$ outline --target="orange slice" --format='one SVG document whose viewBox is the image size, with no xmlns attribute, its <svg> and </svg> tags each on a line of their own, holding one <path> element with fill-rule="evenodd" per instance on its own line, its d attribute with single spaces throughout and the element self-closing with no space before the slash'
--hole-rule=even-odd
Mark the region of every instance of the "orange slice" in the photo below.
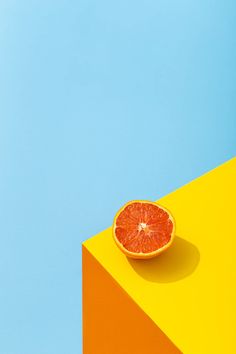
<svg viewBox="0 0 236 354">
<path fill-rule="evenodd" d="M 126 204 L 119 210 L 114 219 L 113 228 L 113 236 L 117 245 L 126 256 L 133 258 L 138 258 L 145 259 L 155 257 L 167 249 L 173 241 L 175 229 L 175 222 L 170 212 L 163 207 L 154 202 L 146 201 L 131 201 Z"/>
</svg>

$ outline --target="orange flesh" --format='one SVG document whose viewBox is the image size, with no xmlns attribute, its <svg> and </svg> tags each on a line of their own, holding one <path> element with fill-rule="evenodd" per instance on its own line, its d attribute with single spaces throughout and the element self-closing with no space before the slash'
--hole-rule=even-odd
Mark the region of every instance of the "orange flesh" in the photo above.
<svg viewBox="0 0 236 354">
<path fill-rule="evenodd" d="M 130 252 L 137 253 L 149 253 L 158 250 L 170 242 L 173 229 L 173 223 L 169 216 L 168 212 L 157 205 L 143 202 L 133 202 L 125 207 L 120 213 L 116 219 L 115 232 L 116 238 L 123 246 L 126 249 Z"/>
</svg>

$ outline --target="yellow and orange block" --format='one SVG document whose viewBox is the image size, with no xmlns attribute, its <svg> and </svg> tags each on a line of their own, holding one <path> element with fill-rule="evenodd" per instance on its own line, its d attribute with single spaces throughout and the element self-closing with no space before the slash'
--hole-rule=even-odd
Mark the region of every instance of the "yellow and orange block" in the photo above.
<svg viewBox="0 0 236 354">
<path fill-rule="evenodd" d="M 236 353 L 236 206 L 236 157 L 158 201 L 162 205 L 172 211 L 176 221 L 176 238 L 170 249 L 155 259 L 141 261 L 128 259 L 117 247 L 113 241 L 110 228 L 91 238 L 83 243 L 83 354 L 173 354 L 177 353 L 196 354 L 231 354 Z"/>
</svg>

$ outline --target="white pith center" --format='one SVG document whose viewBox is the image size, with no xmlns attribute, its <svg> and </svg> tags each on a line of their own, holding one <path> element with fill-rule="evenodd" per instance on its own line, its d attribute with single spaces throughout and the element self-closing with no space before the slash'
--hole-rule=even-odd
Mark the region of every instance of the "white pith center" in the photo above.
<svg viewBox="0 0 236 354">
<path fill-rule="evenodd" d="M 148 226 L 146 225 L 148 224 L 144 223 L 141 222 L 138 226 L 138 231 L 145 230 L 145 228 Z"/>
</svg>

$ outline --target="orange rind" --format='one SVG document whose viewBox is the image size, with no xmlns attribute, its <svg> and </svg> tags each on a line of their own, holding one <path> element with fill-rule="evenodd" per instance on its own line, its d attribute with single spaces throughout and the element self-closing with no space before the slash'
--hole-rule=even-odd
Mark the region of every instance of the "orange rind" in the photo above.
<svg viewBox="0 0 236 354">
<path fill-rule="evenodd" d="M 169 248 L 173 241 L 175 233 L 175 220 L 169 211 L 158 203 L 144 200 L 135 200 L 127 203 L 119 210 L 115 216 L 112 229 L 114 241 L 121 251 L 128 257 L 138 259 L 145 259 L 152 258 L 160 254 Z"/>
</svg>

